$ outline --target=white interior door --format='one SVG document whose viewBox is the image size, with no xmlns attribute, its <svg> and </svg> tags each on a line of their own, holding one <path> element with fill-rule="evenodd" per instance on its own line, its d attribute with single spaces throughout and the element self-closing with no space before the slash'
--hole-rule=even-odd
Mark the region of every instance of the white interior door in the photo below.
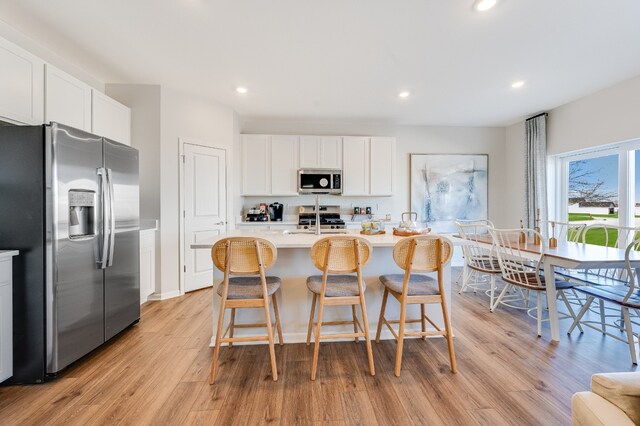
<svg viewBox="0 0 640 426">
<path fill-rule="evenodd" d="M 193 291 L 212 285 L 212 263 L 209 252 L 205 250 L 195 250 L 190 248 L 191 244 L 202 242 L 226 231 L 227 226 L 226 205 L 226 152 L 220 149 L 190 144 L 184 144 L 184 198 L 183 202 L 184 210 L 184 274 L 185 292 Z"/>
</svg>

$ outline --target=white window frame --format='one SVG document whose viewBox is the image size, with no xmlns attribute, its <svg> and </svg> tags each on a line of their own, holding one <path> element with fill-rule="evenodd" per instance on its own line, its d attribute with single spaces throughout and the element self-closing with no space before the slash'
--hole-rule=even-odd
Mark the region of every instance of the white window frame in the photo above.
<svg viewBox="0 0 640 426">
<path fill-rule="evenodd" d="M 633 152 L 640 149 L 640 139 L 596 147 L 548 157 L 548 170 L 547 174 L 548 184 L 549 220 L 568 221 L 568 178 L 570 162 L 612 155 L 618 155 L 618 219 L 620 226 L 635 226 L 635 203 L 640 201 L 635 199 L 635 178 L 636 166 Z"/>
</svg>

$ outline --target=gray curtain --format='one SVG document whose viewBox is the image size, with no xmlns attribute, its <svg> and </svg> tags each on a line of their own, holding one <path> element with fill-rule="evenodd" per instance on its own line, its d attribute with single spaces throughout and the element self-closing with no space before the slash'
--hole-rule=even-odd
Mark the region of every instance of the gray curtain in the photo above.
<svg viewBox="0 0 640 426">
<path fill-rule="evenodd" d="M 536 213 L 539 208 L 540 215 L 539 219 L 544 224 L 547 220 L 547 198 L 546 165 L 547 161 L 546 154 L 546 148 L 547 144 L 546 135 L 546 126 L 547 114 L 545 113 L 526 120 L 525 125 L 525 212 L 524 224 L 527 228 L 535 228 Z M 546 229 L 542 229 L 543 236 L 546 233 Z"/>
</svg>

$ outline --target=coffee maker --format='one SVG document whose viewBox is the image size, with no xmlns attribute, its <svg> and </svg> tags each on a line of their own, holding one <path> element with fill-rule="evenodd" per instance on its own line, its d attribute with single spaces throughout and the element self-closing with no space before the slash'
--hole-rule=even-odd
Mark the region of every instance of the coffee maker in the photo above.
<svg viewBox="0 0 640 426">
<path fill-rule="evenodd" d="M 283 212 L 284 208 L 283 204 L 281 204 L 277 202 L 276 202 L 269 205 L 269 213 L 270 221 L 282 221 L 283 219 Z"/>
</svg>

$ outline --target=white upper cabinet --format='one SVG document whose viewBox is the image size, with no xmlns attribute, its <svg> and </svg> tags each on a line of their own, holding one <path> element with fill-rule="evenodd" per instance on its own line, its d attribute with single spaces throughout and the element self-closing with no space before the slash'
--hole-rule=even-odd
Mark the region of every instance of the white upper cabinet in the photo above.
<svg viewBox="0 0 640 426">
<path fill-rule="evenodd" d="M 298 136 L 242 135 L 242 195 L 249 196 L 297 196 L 298 144 Z"/>
<path fill-rule="evenodd" d="M 278 196 L 293 196 L 298 195 L 297 190 L 298 152 L 298 136 L 271 136 L 271 195 Z"/>
<path fill-rule="evenodd" d="M 0 120 L 10 121 L 19 124 L 28 124 L 35 125 L 43 123 L 44 72 L 44 61 L 0 37 Z"/>
<path fill-rule="evenodd" d="M 342 137 L 336 136 L 322 136 L 320 142 L 320 168 L 342 169 L 343 164 L 342 157 Z"/>
<path fill-rule="evenodd" d="M 92 108 L 91 103 L 92 91 L 91 87 L 77 79 L 54 67 L 46 63 L 45 84 L 45 94 L 44 123 L 57 122 L 90 132 L 92 131 L 91 118 L 91 112 Z"/>
<path fill-rule="evenodd" d="M 92 93 L 92 133 L 129 145 L 131 144 L 131 113 L 129 108 L 104 94 L 94 89 Z"/>
<path fill-rule="evenodd" d="M 370 155 L 370 147 L 369 138 L 365 137 L 343 137 L 343 170 L 342 174 L 343 190 L 343 195 L 352 195 L 356 196 L 369 195 L 369 187 L 370 183 L 369 174 L 370 163 L 369 159 Z"/>
<path fill-rule="evenodd" d="M 297 170 L 303 168 L 329 168 L 342 170 L 343 196 L 393 196 L 395 173 L 395 138 L 387 137 L 300 136 L 289 135 L 242 135 L 242 196 L 297 196 Z"/>
<path fill-rule="evenodd" d="M 270 137 L 262 135 L 242 135 L 242 195 L 254 195 L 258 196 L 270 194 L 271 184 L 271 170 Z"/>
<path fill-rule="evenodd" d="M 299 145 L 299 162 L 300 168 L 320 168 L 320 136 L 300 136 Z"/>
<path fill-rule="evenodd" d="M 299 149 L 300 147 L 299 164 L 300 168 L 323 168 L 342 169 L 342 137 L 338 136 L 300 136 Z"/>
<path fill-rule="evenodd" d="M 343 196 L 393 196 L 395 174 L 395 138 L 385 137 L 343 137 Z"/>
<path fill-rule="evenodd" d="M 370 140 L 370 195 L 383 196 L 392 196 L 394 192 L 395 166 L 396 162 L 395 155 L 395 138 L 387 137 L 372 137 Z"/>
</svg>

